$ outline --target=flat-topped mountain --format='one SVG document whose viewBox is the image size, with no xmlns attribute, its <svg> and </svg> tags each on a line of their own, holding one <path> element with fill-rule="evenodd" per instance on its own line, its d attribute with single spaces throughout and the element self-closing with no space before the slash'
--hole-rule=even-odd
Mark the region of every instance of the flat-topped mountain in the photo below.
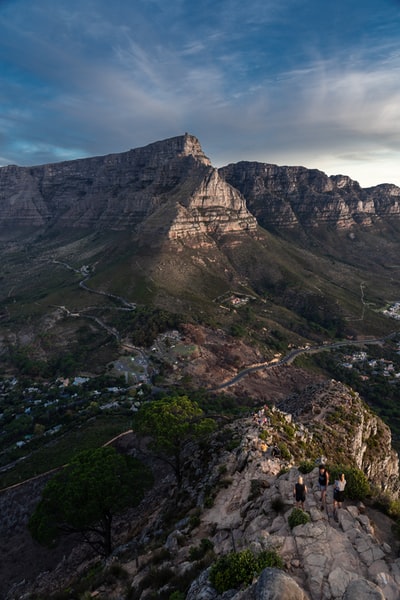
<svg viewBox="0 0 400 600">
<path fill-rule="evenodd" d="M 340 228 L 350 228 L 360 224 L 369 226 L 385 219 L 400 219 L 400 189 L 394 185 L 385 184 L 364 189 L 348 177 L 340 175 L 329 177 L 320 171 L 301 167 L 290 167 L 252 162 L 240 162 L 216 170 L 205 155 L 196 137 L 186 134 L 122 153 L 31 167 L 8 166 L 0 168 L 0 228 L 24 226 L 124 230 L 133 230 L 144 240 L 154 242 L 160 234 L 172 240 L 204 234 L 220 234 L 256 230 L 256 220 L 264 228 L 291 228 L 298 225 L 311 229 L 326 224 Z"/>
<path fill-rule="evenodd" d="M 24 226 L 123 230 L 127 229 L 139 232 L 144 239 L 157 239 L 157 235 L 162 234 L 171 239 L 211 232 L 227 233 L 233 231 L 255 229 L 257 223 L 246 208 L 244 198 L 225 181 L 211 165 L 195 136 L 186 134 L 181 136 L 122 153 L 33 167 L 6 166 L 0 169 L 0 228 Z"/>
<path fill-rule="evenodd" d="M 118 342 L 128 340 L 137 327 L 134 306 L 173 313 L 175 321 L 211 326 L 229 335 L 232 331 L 245 337 L 247 346 L 260 348 L 260 361 L 272 358 L 275 351 L 317 340 L 368 335 L 380 336 L 393 330 L 395 323 L 383 315 L 383 309 L 394 305 L 398 300 L 398 277 L 400 246 L 400 188 L 388 184 L 364 189 L 346 176 L 329 177 L 318 170 L 244 162 L 214 169 L 195 136 L 185 134 L 122 153 L 31 167 L 8 166 L 0 168 L 0 356 L 17 361 L 9 347 L 26 349 L 30 358 L 60 361 L 66 352 L 78 357 L 90 338 L 92 351 L 80 359 L 80 367 L 98 372 L 119 353 Z M 215 360 L 210 360 L 203 373 L 215 368 Z M 116 307 L 117 298 L 124 300 Z"/>
</svg>

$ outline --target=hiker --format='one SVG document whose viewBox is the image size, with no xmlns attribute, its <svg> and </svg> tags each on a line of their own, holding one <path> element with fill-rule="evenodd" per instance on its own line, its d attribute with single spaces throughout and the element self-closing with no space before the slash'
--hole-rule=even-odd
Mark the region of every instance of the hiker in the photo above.
<svg viewBox="0 0 400 600">
<path fill-rule="evenodd" d="M 297 507 L 301 507 L 302 510 L 304 510 L 304 504 L 306 497 L 307 491 L 307 486 L 304 484 L 302 475 L 298 477 L 298 481 L 294 486 L 293 491 L 293 495 L 295 499 L 296 505 Z"/>
<path fill-rule="evenodd" d="M 344 499 L 344 493 L 345 487 L 347 482 L 346 481 L 344 473 L 340 473 L 338 477 L 334 482 L 333 497 L 334 510 L 333 511 L 335 519 L 337 516 L 337 509 L 342 507 L 342 503 Z"/>
<path fill-rule="evenodd" d="M 321 494 L 321 511 L 323 511 L 326 506 L 326 494 L 327 488 L 329 484 L 329 473 L 326 468 L 325 464 L 319 464 L 319 470 L 318 483 Z"/>
<path fill-rule="evenodd" d="M 280 457 L 281 452 L 280 451 L 279 447 L 275 444 L 274 444 L 271 451 L 271 455 L 273 458 L 278 457 Z"/>
</svg>

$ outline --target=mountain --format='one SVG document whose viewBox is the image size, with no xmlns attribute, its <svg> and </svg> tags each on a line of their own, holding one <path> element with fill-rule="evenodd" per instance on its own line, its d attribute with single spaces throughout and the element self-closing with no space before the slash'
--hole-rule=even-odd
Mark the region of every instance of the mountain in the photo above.
<svg viewBox="0 0 400 600">
<path fill-rule="evenodd" d="M 364 189 L 346 176 L 329 177 L 317 170 L 242 162 L 219 169 L 213 168 L 195 136 L 186 134 L 123 153 L 32 167 L 9 166 L 0 168 L 0 354 L 8 360 L 10 347 L 27 352 L 32 359 L 60 361 L 63 355 L 72 354 L 80 370 L 99 371 L 119 354 L 114 343 L 131 338 L 133 314 L 125 320 L 114 304 L 118 295 L 127 306 L 146 306 L 176 314 L 181 323 L 196 323 L 227 331 L 245 332 L 249 344 L 263 349 L 264 359 L 271 358 L 279 345 L 300 345 L 309 340 L 322 342 L 326 338 L 365 335 L 380 335 L 393 331 L 395 322 L 383 315 L 382 309 L 398 300 L 397 274 L 400 251 L 399 188 L 388 184 Z M 235 309 L 228 299 L 238 294 L 244 298 L 243 308 Z"/>
<path fill-rule="evenodd" d="M 245 196 L 248 208 L 261 226 L 267 229 L 294 228 L 314 229 L 324 225 L 328 225 L 337 229 L 357 230 L 358 226 L 372 227 L 385 219 L 400 219 L 400 188 L 394 185 L 386 184 L 364 189 L 355 181 L 346 176 L 338 175 L 329 177 L 321 171 L 299 167 L 290 167 L 252 162 L 241 162 L 221 168 L 220 173 L 224 179 L 237 189 Z"/>
<path fill-rule="evenodd" d="M 37 390 L 30 383 L 40 380 L 49 395 L 49 409 L 36 418 L 40 426 L 19 450 L 7 446 L 3 455 L 4 470 L 18 468 L 18 460 L 44 442 L 49 453 L 63 441 L 64 429 L 58 430 L 60 417 L 81 436 L 86 418 L 96 428 L 101 392 L 90 387 L 96 399 L 82 390 L 82 405 L 63 395 L 59 378 L 84 376 L 109 375 L 126 382 L 121 410 L 130 411 L 140 395 L 174 390 L 203 398 L 209 407 L 248 409 L 268 403 L 271 409 L 267 426 L 261 431 L 256 415 L 221 426 L 208 447 L 189 447 L 185 461 L 187 477 L 181 494 L 175 495 L 172 474 L 156 465 L 157 485 L 138 510 L 126 515 L 116 526 L 119 544 L 115 564 L 99 565 L 97 555 L 91 562 L 80 546 L 63 546 L 44 555 L 33 545 L 24 526 L 43 483 L 41 478 L 2 492 L 3 571 L 14 586 L 9 598 L 38 596 L 118 598 L 167 597 L 191 585 L 188 600 L 219 597 L 209 586 L 205 557 L 212 546 L 215 557 L 232 549 L 281 550 L 289 580 L 268 571 L 250 589 L 230 596 L 247 600 L 266 598 L 273 579 L 300 599 L 376 597 L 394 600 L 400 584 L 398 546 L 387 519 L 372 507 L 347 503 L 337 522 L 318 509 L 315 456 L 324 454 L 331 463 L 351 463 L 369 477 L 382 504 L 389 502 L 389 493 L 398 494 L 399 467 L 388 426 L 375 416 L 352 388 L 331 379 L 332 364 L 343 380 L 371 392 L 370 403 L 378 405 L 390 427 L 400 423 L 398 404 L 398 277 L 400 249 L 399 188 L 386 184 L 365 190 L 346 176 L 329 177 L 317 170 L 242 162 L 217 169 L 212 166 L 195 137 L 187 134 L 119 154 L 32 167 L 7 166 L 0 169 L 0 351 L 6 419 L 1 422 L 8 435 L 18 435 L 24 422 L 29 436 Z M 293 487 L 304 461 L 313 463 L 306 474 L 310 523 L 290 530 Z M 127 436 L 125 450 L 143 455 L 134 438 Z M 273 445 L 280 444 L 281 457 L 272 456 Z M 352 369 L 365 353 L 363 370 Z M 21 576 L 19 562 L 28 565 Z"/>
<path fill-rule="evenodd" d="M 146 240 L 156 244 L 159 234 L 173 239 L 205 233 L 224 233 L 256 229 L 255 219 L 247 211 L 243 197 L 220 177 L 217 170 L 212 167 L 196 138 L 187 134 L 123 153 L 40 166 L 31 168 L 12 166 L 0 168 L 0 228 L 17 228 L 22 226 L 70 228 L 82 228 L 136 231 Z"/>
<path fill-rule="evenodd" d="M 256 220 L 264 228 L 290 228 L 296 226 L 312 228 L 327 224 L 346 230 L 362 224 L 372 226 L 375 222 L 389 218 L 400 219 L 400 188 L 387 184 L 365 189 L 348 177 L 339 175 L 330 177 L 319 171 L 298 167 L 285 167 L 267 164 L 239 162 L 217 170 L 211 166 L 195 136 L 186 134 L 123 153 L 32 167 L 9 166 L 0 168 L 0 227 L 40 226 L 121 230 L 127 229 L 149 234 L 154 238 L 161 232 L 171 239 L 205 233 L 223 233 L 256 229 Z"/>
</svg>

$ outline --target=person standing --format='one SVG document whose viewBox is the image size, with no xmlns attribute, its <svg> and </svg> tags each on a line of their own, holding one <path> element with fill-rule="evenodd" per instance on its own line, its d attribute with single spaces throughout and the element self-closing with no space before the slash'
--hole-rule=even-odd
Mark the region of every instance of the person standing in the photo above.
<svg viewBox="0 0 400 600">
<path fill-rule="evenodd" d="M 301 507 L 302 510 L 304 510 L 304 504 L 306 497 L 307 491 L 308 491 L 306 486 L 303 481 L 303 477 L 299 475 L 298 480 L 298 481 L 294 486 L 293 491 L 293 495 L 295 499 L 297 507 Z"/>
<path fill-rule="evenodd" d="M 326 494 L 327 488 L 329 484 L 329 473 L 324 464 L 319 465 L 319 470 L 318 483 L 321 494 L 321 512 L 326 506 Z"/>
<path fill-rule="evenodd" d="M 337 519 L 337 509 L 342 507 L 342 505 L 344 498 L 344 492 L 346 484 L 347 483 L 345 477 L 344 473 L 340 473 L 338 477 L 334 482 L 333 497 L 334 511 L 333 509 L 334 518 Z"/>
</svg>

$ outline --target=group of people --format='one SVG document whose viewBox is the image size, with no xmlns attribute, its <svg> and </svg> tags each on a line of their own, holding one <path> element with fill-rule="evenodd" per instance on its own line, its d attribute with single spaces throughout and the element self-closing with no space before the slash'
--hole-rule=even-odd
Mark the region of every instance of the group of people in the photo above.
<svg viewBox="0 0 400 600">
<path fill-rule="evenodd" d="M 271 424 L 270 418 L 268 415 L 269 409 L 267 405 L 265 405 L 259 410 L 253 414 L 253 421 L 258 424 L 261 428 L 265 427 L 269 427 Z"/>
<path fill-rule="evenodd" d="M 337 510 L 341 507 L 344 500 L 344 492 L 346 484 L 346 481 L 344 473 L 340 473 L 334 482 L 333 491 L 333 507 L 334 517 L 337 518 Z M 321 464 L 319 465 L 318 484 L 321 495 L 321 510 L 326 509 L 326 496 L 328 485 L 329 485 L 330 475 L 325 465 Z M 304 509 L 304 504 L 308 490 L 302 476 L 299 476 L 298 480 L 293 489 L 293 494 L 297 507 Z"/>
</svg>

